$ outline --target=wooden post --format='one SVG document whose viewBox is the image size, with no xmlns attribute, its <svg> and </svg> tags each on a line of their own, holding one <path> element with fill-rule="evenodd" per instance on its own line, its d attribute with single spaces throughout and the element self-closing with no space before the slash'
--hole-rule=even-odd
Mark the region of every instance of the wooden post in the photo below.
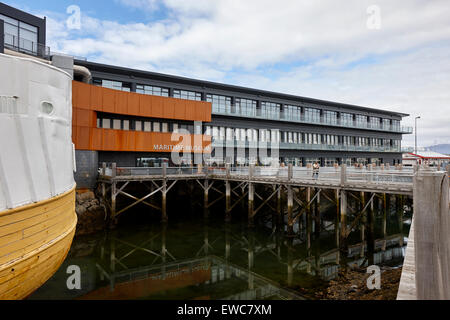
<svg viewBox="0 0 450 320">
<path fill-rule="evenodd" d="M 277 220 L 278 227 L 282 227 L 283 225 L 282 205 L 282 194 L 281 192 L 282 188 L 280 185 L 277 194 Z"/>
<path fill-rule="evenodd" d="M 115 224 L 117 223 L 116 216 L 116 182 L 117 181 L 113 180 L 111 186 L 111 216 L 113 224 Z"/>
<path fill-rule="evenodd" d="M 293 177 L 293 165 L 294 164 L 290 163 L 288 165 L 288 181 L 290 181 Z"/>
<path fill-rule="evenodd" d="M 361 211 L 364 210 L 364 212 L 361 213 L 362 215 L 360 226 L 361 243 L 361 247 L 360 256 L 363 257 L 364 257 L 365 253 L 365 231 L 366 215 L 364 208 L 366 204 L 365 198 L 365 194 L 364 192 L 360 192 L 361 201 L 360 202 L 360 209 Z"/>
<path fill-rule="evenodd" d="M 314 231 L 316 239 L 320 237 L 321 227 L 321 223 L 320 204 L 320 193 L 318 193 L 314 202 L 314 211 L 315 227 Z M 316 191 L 317 192 L 318 192 L 317 188 Z"/>
<path fill-rule="evenodd" d="M 209 210 L 208 206 L 209 202 L 209 180 L 205 178 L 204 183 L 204 218 L 208 218 L 209 216 Z"/>
<path fill-rule="evenodd" d="M 340 245 L 339 239 L 340 237 L 340 197 L 340 190 L 336 189 L 335 192 L 336 209 L 335 226 L 335 235 L 336 245 L 338 249 Z"/>
<path fill-rule="evenodd" d="M 340 178 L 341 182 L 341 186 L 344 186 L 346 182 L 347 179 L 346 174 L 346 164 L 342 164 L 341 169 Z"/>
<path fill-rule="evenodd" d="M 429 299 L 434 300 L 439 299 L 450 300 L 450 232 L 449 197 L 449 178 L 445 173 L 439 172 L 433 172 L 430 168 L 420 169 L 414 179 L 414 188 L 413 192 L 414 202 L 414 235 L 415 257 L 415 276 L 417 299 L 422 300 Z"/>
<path fill-rule="evenodd" d="M 104 162 L 102 162 L 102 175 L 105 176 L 106 174 L 106 163 Z"/>
<path fill-rule="evenodd" d="M 225 221 L 228 222 L 231 220 L 231 207 L 230 203 L 231 199 L 231 192 L 230 181 L 228 180 L 225 181 L 226 193 L 226 208 Z"/>
<path fill-rule="evenodd" d="M 374 265 L 375 240 L 374 227 L 375 223 L 374 206 L 373 198 L 370 205 L 369 206 L 369 211 L 367 215 L 367 240 L 367 244 L 368 264 L 370 265 Z"/>
<path fill-rule="evenodd" d="M 286 186 L 287 190 L 287 199 L 288 219 L 288 226 L 287 231 L 289 236 L 292 236 L 293 234 L 293 194 L 292 187 L 289 185 Z"/>
<path fill-rule="evenodd" d="M 249 182 L 248 185 L 248 223 L 249 227 L 253 227 L 254 225 L 254 220 L 253 216 L 254 210 L 254 184 L 251 182 Z"/>
<path fill-rule="evenodd" d="M 311 199 L 311 187 L 307 187 L 306 190 L 306 209 L 305 216 L 306 214 L 307 234 L 307 249 L 309 250 L 311 247 L 311 240 L 312 220 L 310 203 Z"/>
<path fill-rule="evenodd" d="M 166 202 L 167 198 L 167 163 L 163 163 L 162 172 L 163 176 L 162 187 L 163 187 L 161 191 L 162 193 L 162 204 L 161 208 L 162 214 L 162 222 L 166 222 L 168 221 L 167 214 Z"/>
<path fill-rule="evenodd" d="M 341 190 L 340 203 L 340 210 L 341 230 L 340 235 L 341 241 L 340 239 L 341 246 L 345 251 L 347 250 L 346 245 L 347 241 L 346 240 L 347 227 L 346 226 L 347 206 L 347 192 L 343 190 Z"/>
</svg>

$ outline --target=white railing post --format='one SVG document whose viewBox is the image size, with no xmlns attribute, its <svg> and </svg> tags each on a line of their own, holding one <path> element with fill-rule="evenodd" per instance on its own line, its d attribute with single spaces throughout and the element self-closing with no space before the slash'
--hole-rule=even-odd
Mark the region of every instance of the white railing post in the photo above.
<svg viewBox="0 0 450 320">
<path fill-rule="evenodd" d="M 112 163 L 111 167 L 112 171 L 111 176 L 112 178 L 116 177 L 117 173 L 117 168 L 116 163 Z"/>
<path fill-rule="evenodd" d="M 226 163 L 226 168 L 225 166 L 226 172 L 226 177 L 229 178 L 230 178 L 230 167 L 231 167 L 230 163 Z"/>
</svg>

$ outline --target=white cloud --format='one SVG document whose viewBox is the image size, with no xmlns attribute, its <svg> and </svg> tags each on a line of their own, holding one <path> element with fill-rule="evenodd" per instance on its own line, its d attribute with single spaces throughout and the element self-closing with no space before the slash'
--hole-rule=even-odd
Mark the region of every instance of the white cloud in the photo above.
<svg viewBox="0 0 450 320">
<path fill-rule="evenodd" d="M 382 108 L 421 115 L 421 137 L 424 145 L 437 141 L 450 143 L 449 117 L 450 49 L 448 45 L 450 38 L 450 7 L 447 0 L 400 0 L 396 1 L 380 0 L 375 3 L 381 8 L 381 30 L 367 29 L 367 8 L 374 2 L 366 0 L 337 1 L 333 0 L 312 1 L 232 0 L 115 0 L 122 5 L 148 11 L 164 8 L 167 12 L 165 19 L 141 23 L 120 24 L 112 21 L 103 21 L 83 15 L 81 31 L 66 30 L 63 17 L 50 15 L 48 37 L 52 49 L 92 58 L 100 62 L 231 83 L 302 95 Z M 410 142 L 412 137 L 406 137 L 406 142 Z"/>
</svg>

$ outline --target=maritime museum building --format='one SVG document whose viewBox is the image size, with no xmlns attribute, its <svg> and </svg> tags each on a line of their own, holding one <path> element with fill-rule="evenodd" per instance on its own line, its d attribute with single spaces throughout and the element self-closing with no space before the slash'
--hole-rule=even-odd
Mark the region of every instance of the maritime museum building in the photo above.
<svg viewBox="0 0 450 320">
<path fill-rule="evenodd" d="M 177 150 L 183 153 L 181 164 L 190 165 L 197 154 L 201 154 L 204 163 L 220 165 L 226 162 L 236 165 L 278 163 L 291 163 L 299 167 L 317 161 L 323 166 L 330 166 L 334 164 L 401 163 L 402 159 L 401 147 L 402 135 L 412 133 L 412 128 L 402 127 L 401 121 L 407 114 L 281 93 L 212 82 L 98 63 L 75 57 L 69 65 L 73 70 L 72 100 L 73 105 L 72 135 L 76 150 L 77 180 L 79 186 L 90 186 L 94 181 L 99 164 L 103 162 L 116 162 L 118 166 L 160 166 L 163 161 L 171 162 L 171 152 Z M 0 4 L 0 50 L 13 50 L 51 60 L 53 54 L 45 45 L 45 19 L 41 19 Z M 180 133 L 180 139 L 173 139 L 173 133 Z M 217 152 L 226 148 L 233 152 Z M 276 152 L 268 146 L 277 146 Z M 66 60 L 65 70 L 69 67 Z"/>
</svg>

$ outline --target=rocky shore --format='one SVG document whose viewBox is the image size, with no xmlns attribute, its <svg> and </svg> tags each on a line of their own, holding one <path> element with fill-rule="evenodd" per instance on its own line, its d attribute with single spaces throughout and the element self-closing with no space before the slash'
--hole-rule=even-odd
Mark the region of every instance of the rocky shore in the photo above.
<svg viewBox="0 0 450 320">
<path fill-rule="evenodd" d="M 77 191 L 76 200 L 76 212 L 78 220 L 76 230 L 76 236 L 82 235 L 86 235 L 94 233 L 102 230 L 106 227 L 107 217 L 107 212 L 105 206 L 97 199 L 92 191 L 84 191 L 86 192 Z"/>
<path fill-rule="evenodd" d="M 403 268 L 397 268 L 381 267 L 381 289 L 377 290 L 378 289 L 371 290 L 367 288 L 366 282 L 369 276 L 365 269 L 359 270 L 350 270 L 344 273 L 340 273 L 336 279 L 329 282 L 329 285 L 325 292 L 324 291 L 319 299 L 334 300 L 396 300 L 402 269 Z"/>
</svg>

